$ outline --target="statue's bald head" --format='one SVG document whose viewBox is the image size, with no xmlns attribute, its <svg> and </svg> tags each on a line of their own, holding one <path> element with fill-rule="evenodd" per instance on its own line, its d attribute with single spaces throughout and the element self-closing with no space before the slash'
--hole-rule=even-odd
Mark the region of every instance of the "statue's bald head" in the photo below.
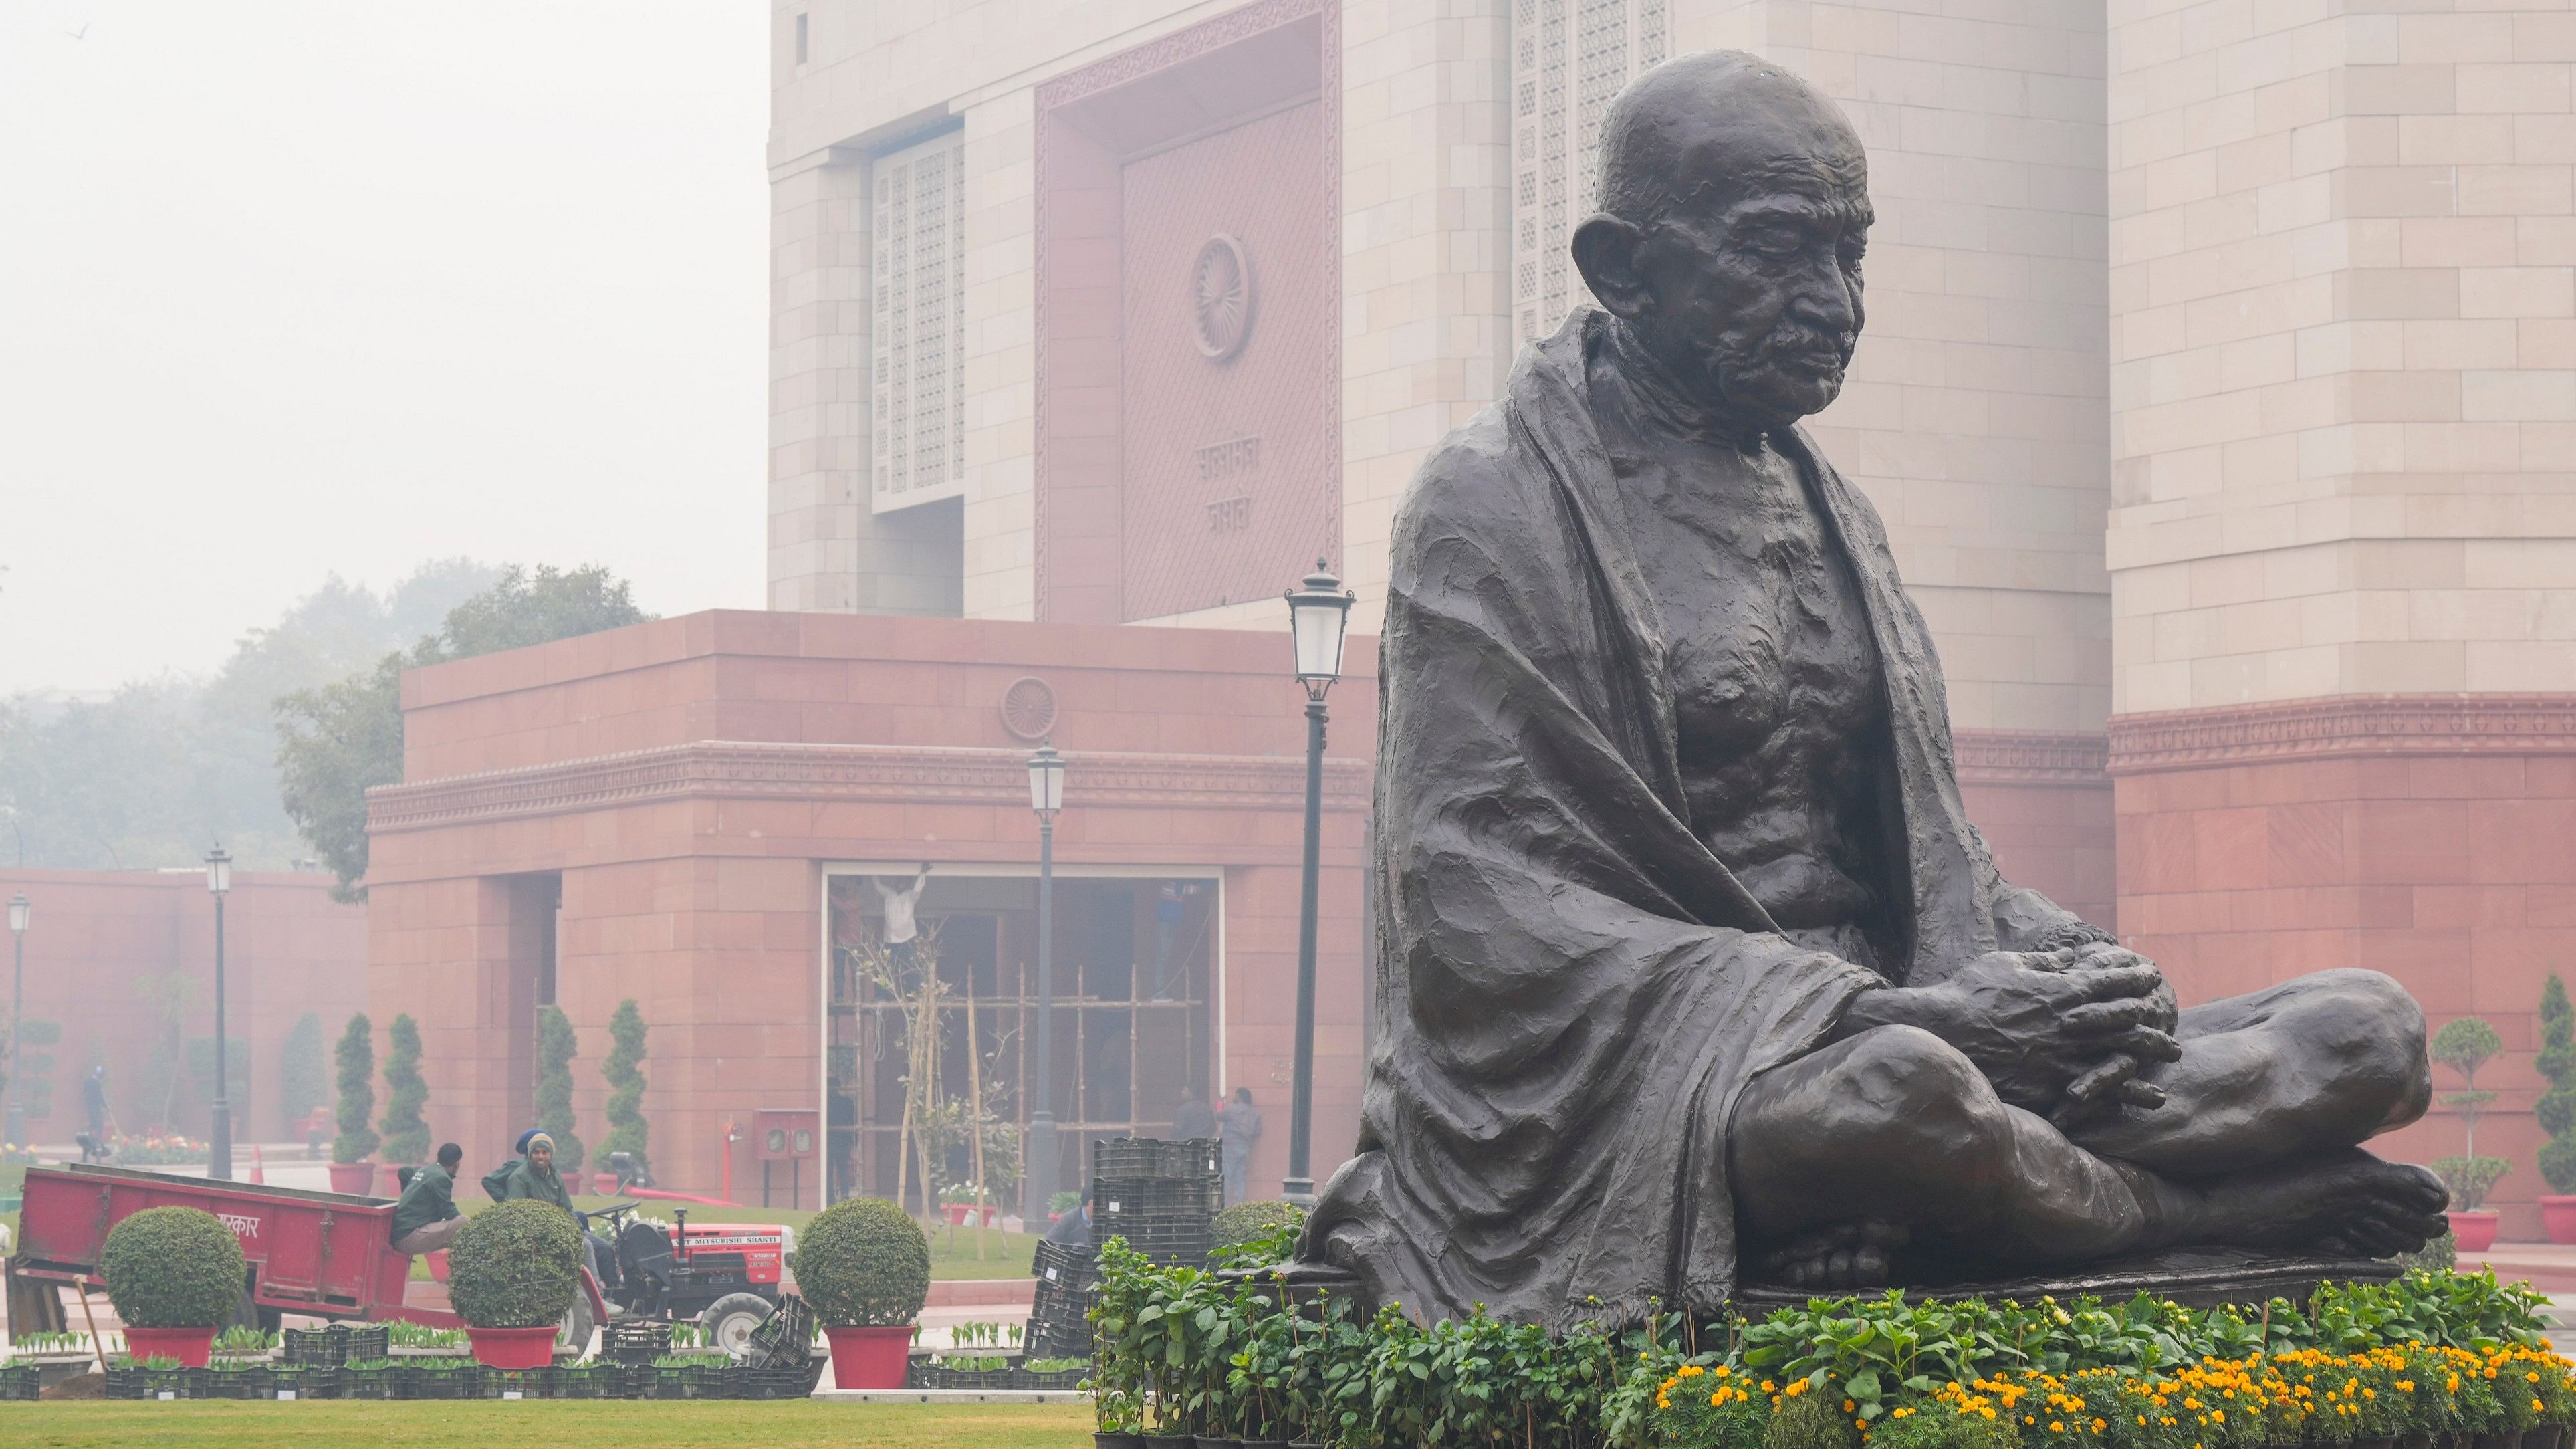
<svg viewBox="0 0 2576 1449">
<path fill-rule="evenodd" d="M 1612 102 L 1602 137 L 1601 210 L 1576 229 L 1571 250 L 1589 288 L 1676 386 L 1699 399 L 1719 428 L 1742 437 L 1783 426 L 1828 405 L 1838 393 L 1862 325 L 1861 263 L 1872 218 L 1862 144 L 1835 104 L 1798 76 L 1753 55 L 1718 52 L 1676 58 L 1641 75 Z"/>
<path fill-rule="evenodd" d="M 1838 107 L 1805 79 L 1765 59 L 1740 51 L 1714 51 L 1678 57 L 1644 72 L 1615 98 L 1604 121 L 1599 180 L 1600 209 L 1636 224 L 1650 223 L 1681 201 L 1735 195 L 1796 177 L 1865 196 L 1867 177 L 1864 147 Z"/>
</svg>

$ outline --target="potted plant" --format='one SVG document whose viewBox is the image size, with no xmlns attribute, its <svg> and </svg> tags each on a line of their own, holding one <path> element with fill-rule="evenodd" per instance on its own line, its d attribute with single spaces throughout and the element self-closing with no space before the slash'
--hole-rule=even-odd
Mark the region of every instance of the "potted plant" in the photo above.
<svg viewBox="0 0 2576 1449">
<path fill-rule="evenodd" d="M 800 1289 L 827 1332 L 836 1384 L 843 1389 L 902 1389 L 913 1322 L 927 1298 L 930 1248 L 920 1226 L 896 1204 L 882 1199 L 853 1197 L 824 1210 L 799 1236 L 795 1272 Z"/>
<path fill-rule="evenodd" d="M 499 1203 L 471 1218 L 450 1247 L 450 1302 L 464 1321 L 475 1359 L 489 1368 L 534 1369 L 549 1366 L 558 1324 L 581 1290 L 582 1238 L 573 1218 L 552 1204 L 523 1199 Z"/>
<path fill-rule="evenodd" d="M 171 1206 L 136 1212 L 114 1226 L 100 1250 L 100 1270 L 110 1298 L 124 1324 L 128 1350 L 134 1359 L 167 1358 L 186 1368 L 206 1368 L 217 1328 L 233 1317 L 240 1305 L 245 1281 L 245 1261 L 236 1235 L 213 1215 L 194 1208 Z"/>
<path fill-rule="evenodd" d="M 2551 1191 L 2538 1197 L 2547 1240 L 2560 1244 L 2576 1244 L 2576 1013 L 2561 978 L 2553 972 L 2547 979 L 2539 1011 L 2541 1047 L 2534 1065 L 2551 1084 L 2534 1105 L 2537 1123 L 2549 1137 L 2538 1150 L 2538 1169 Z"/>
<path fill-rule="evenodd" d="M 368 1123 L 373 1106 L 374 1058 L 370 1023 L 364 1013 L 353 1014 L 334 1050 L 337 1078 L 336 1127 L 329 1172 L 332 1192 L 365 1196 L 375 1169 L 365 1161 L 380 1140 Z"/>
<path fill-rule="evenodd" d="M 2479 1017 L 2460 1017 L 2446 1024 L 2433 1038 L 2428 1055 L 2462 1075 L 2465 1090 L 2440 1097 L 2439 1101 L 2459 1114 L 2464 1124 L 2464 1151 L 2460 1156 L 2441 1159 L 2431 1167 L 2451 1188 L 2453 1208 L 2447 1214 L 2460 1252 L 2483 1252 L 2494 1244 L 2498 1215 L 2481 1207 L 2487 1194 L 2512 1166 L 2504 1159 L 2478 1157 L 2475 1151 L 2474 1130 L 2482 1111 L 2498 1094 L 2475 1087 L 2474 1073 L 2504 1050 L 2496 1029 Z"/>
</svg>

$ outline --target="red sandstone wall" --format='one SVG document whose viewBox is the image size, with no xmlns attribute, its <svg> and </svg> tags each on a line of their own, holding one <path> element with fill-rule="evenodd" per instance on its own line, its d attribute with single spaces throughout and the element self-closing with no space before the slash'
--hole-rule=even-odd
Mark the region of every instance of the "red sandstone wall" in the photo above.
<svg viewBox="0 0 2576 1449">
<path fill-rule="evenodd" d="M 62 1022 L 51 1117 L 31 1122 L 31 1135 L 47 1145 L 66 1144 L 83 1125 L 78 1079 L 93 1059 L 107 1063 L 110 1106 L 128 1132 L 154 1125 L 161 1104 L 139 1100 L 147 1060 L 160 1043 L 159 1025 L 137 990 L 141 978 L 179 972 L 198 983 L 197 1006 L 183 1028 L 188 1037 L 212 1036 L 214 912 L 200 872 L 0 870 L 0 900 L 23 891 L 34 907 L 25 943 L 25 1007 L 28 1017 Z M 247 1117 L 236 1110 L 236 1144 L 302 1141 L 279 1120 L 277 1080 L 282 1042 L 300 1014 L 313 1010 L 324 1021 L 326 1049 L 350 1014 L 365 1007 L 365 912 L 330 900 L 326 876 L 238 872 L 226 908 L 228 1034 L 250 1044 L 251 1100 Z M 183 1079 L 174 1125 L 194 1136 L 205 1134 L 207 1115 Z M 0 973 L 9 970 L 8 938 L 0 931 Z M 8 977 L 0 974 L 0 1014 L 5 1012 Z"/>
<path fill-rule="evenodd" d="M 2490 1205 L 2502 1209 L 2506 1238 L 2538 1240 L 2536 1128 L 2529 1111 L 2543 1083 L 2532 1068 L 2538 998 L 2550 970 L 2576 974 L 2576 758 L 2565 754 L 2416 755 L 2429 741 L 2389 742 L 2379 757 L 2245 759 L 2123 775 L 2116 783 L 2121 929 L 2127 942 L 2161 962 L 2188 1003 L 2242 992 L 2321 968 L 2357 965 L 2391 973 L 2416 995 L 2433 1025 L 2474 1013 L 2498 1028 L 2509 1054 L 2480 1073 L 2479 1085 L 2504 1094 L 2479 1124 L 2479 1151 L 2515 1161 Z M 2462 1123 L 2438 1106 L 2424 1121 L 2373 1144 L 2385 1156 L 2421 1162 L 2462 1150 Z M 2436 1067 L 2436 1092 L 2459 1090 L 2456 1074 Z"/>
<path fill-rule="evenodd" d="M 1227 880 L 1228 1058 L 1216 1075 L 1252 1085 L 1268 1117 L 1254 1176 L 1273 1182 L 1285 1172 L 1304 729 L 1284 635 L 764 613 L 699 614 L 412 673 L 405 680 L 410 785 L 377 796 L 370 908 L 371 997 L 381 1014 L 408 1008 L 423 1020 L 435 1128 L 480 1161 L 502 1152 L 529 1112 L 525 894 L 510 878 L 560 874 L 563 901 L 558 997 L 581 1039 L 575 1074 L 580 1133 L 594 1146 L 603 1135 L 605 1024 L 617 1001 L 634 995 L 651 1028 L 646 1105 L 662 1180 L 694 1190 L 719 1186 L 721 1129 L 763 1107 L 813 1105 L 818 1093 L 821 863 L 839 861 L 1033 862 L 1037 843 L 1020 764 L 1030 746 L 1005 727 L 1001 700 L 1017 679 L 1042 678 L 1057 702 L 1053 741 L 1071 756 L 1058 864 L 1214 866 Z M 1375 708 L 1371 641 L 1353 640 L 1350 681 L 1337 688 L 1324 858 L 1315 1165 L 1320 1176 L 1344 1158 L 1356 1134 L 1362 1010 L 1358 952 L 1365 769 Z M 698 752 L 651 780 L 575 778 L 529 767 L 702 740 L 883 747 L 875 753 Z M 486 786 L 441 777 L 515 768 Z M 758 1168 L 737 1162 L 736 1191 L 750 1191 Z"/>
</svg>

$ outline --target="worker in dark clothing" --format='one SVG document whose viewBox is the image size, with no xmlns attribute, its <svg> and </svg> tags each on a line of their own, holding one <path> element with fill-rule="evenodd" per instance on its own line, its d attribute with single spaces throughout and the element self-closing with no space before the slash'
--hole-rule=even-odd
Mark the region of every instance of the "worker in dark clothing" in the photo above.
<svg viewBox="0 0 2576 1449">
<path fill-rule="evenodd" d="M 551 1136 L 541 1131 L 530 1134 L 524 1141 L 524 1158 L 505 1181 L 502 1200 L 532 1199 L 556 1204 L 568 1213 L 576 1213 L 569 1191 L 553 1164 L 554 1143 Z"/>
<path fill-rule="evenodd" d="M 1215 1112 L 1188 1087 L 1184 1085 L 1171 1130 L 1172 1140 L 1187 1141 L 1212 1139 L 1218 1137 L 1218 1124 Z"/>
<path fill-rule="evenodd" d="M 1075 1209 L 1064 1214 L 1051 1225 L 1045 1236 L 1045 1242 L 1089 1250 L 1093 1245 L 1092 1222 L 1092 1205 L 1095 1193 L 1086 1188 L 1082 1201 Z"/>
<path fill-rule="evenodd" d="M 392 1245 L 397 1251 L 416 1256 L 448 1248 L 466 1221 L 453 1202 L 454 1175 L 461 1163 L 462 1147 L 452 1142 L 444 1144 L 437 1151 L 435 1165 L 416 1170 L 396 1205 L 392 1220 Z"/>
<path fill-rule="evenodd" d="M 108 1110 L 104 1082 L 105 1066 L 101 1063 L 95 1065 L 91 1074 L 82 1081 L 83 1104 L 88 1126 L 88 1135 L 93 1141 L 103 1144 L 107 1141 L 106 1125 Z"/>
</svg>

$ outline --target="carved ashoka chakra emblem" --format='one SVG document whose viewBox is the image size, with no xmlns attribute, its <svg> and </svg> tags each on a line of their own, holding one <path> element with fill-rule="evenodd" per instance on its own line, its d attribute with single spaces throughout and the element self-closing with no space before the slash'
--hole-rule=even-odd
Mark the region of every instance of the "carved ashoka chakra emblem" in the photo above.
<svg viewBox="0 0 2576 1449">
<path fill-rule="evenodd" d="M 1251 326 L 1253 302 L 1252 277 L 1245 251 L 1235 237 L 1221 233 L 1211 237 L 1201 248 L 1192 267 L 1192 314 L 1197 343 L 1204 356 L 1220 362 L 1234 355 L 1242 348 Z"/>
<path fill-rule="evenodd" d="M 1001 712 L 1005 729 L 1023 741 L 1037 742 L 1051 734 L 1057 722 L 1057 703 L 1051 687 L 1035 676 L 1023 676 L 1009 686 L 1002 697 Z"/>
</svg>

